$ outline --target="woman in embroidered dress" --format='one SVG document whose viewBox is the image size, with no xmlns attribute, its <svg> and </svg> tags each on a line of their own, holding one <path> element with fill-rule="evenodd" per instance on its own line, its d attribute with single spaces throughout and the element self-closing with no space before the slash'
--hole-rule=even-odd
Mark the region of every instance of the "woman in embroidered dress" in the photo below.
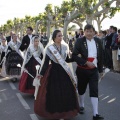
<svg viewBox="0 0 120 120">
<path fill-rule="evenodd" d="M 3 61 L 4 61 L 5 54 L 7 49 L 7 42 L 5 38 L 4 37 L 1 39 L 0 52 L 0 56 L 1 54 L 0 59 L 0 72 L 1 70 Z"/>
<path fill-rule="evenodd" d="M 60 30 L 56 30 L 53 32 L 52 41 L 53 39 L 53 44 L 50 45 L 48 44 L 45 51 L 45 54 L 40 72 L 40 76 L 37 77 L 39 77 L 41 86 L 39 88 L 37 96 L 35 101 L 35 105 L 34 107 L 35 113 L 42 117 L 50 119 L 68 119 L 73 117 L 76 116 L 79 110 L 78 106 L 78 102 L 77 98 L 76 89 L 75 87 L 76 81 L 73 80 L 72 74 L 67 73 L 65 69 L 64 68 L 66 62 L 73 62 L 71 61 L 73 60 L 69 59 L 68 54 L 69 53 L 67 44 L 61 42 L 62 40 L 62 34 Z M 52 54 L 51 49 L 50 51 L 50 47 L 51 45 L 54 49 L 54 54 Z M 63 61 L 60 63 L 59 64 L 58 59 L 61 57 Z M 53 55 L 56 54 L 56 53 L 60 53 L 59 54 L 58 58 Z M 62 67 L 62 62 L 65 62 L 63 66 Z M 49 63 L 51 60 L 51 64 L 49 67 Z"/>
<path fill-rule="evenodd" d="M 43 49 L 44 49 L 42 45 L 39 41 L 40 41 L 38 36 L 34 36 L 32 39 L 32 41 L 30 45 L 27 50 L 23 64 L 21 74 L 22 72 L 22 74 L 19 85 L 19 89 L 21 92 L 26 93 L 34 94 L 35 88 L 33 85 L 33 80 L 36 75 L 36 65 L 41 65 L 41 61 L 43 57 Z M 24 71 L 26 70 L 31 74 L 29 74 L 26 72 Z"/>
<path fill-rule="evenodd" d="M 21 44 L 17 39 L 17 38 L 16 34 L 13 34 L 12 39 L 13 40 L 8 43 L 8 47 L 6 53 L 4 62 L 2 66 L 2 71 L 1 73 L 3 77 L 9 77 L 7 76 L 16 78 L 20 77 L 21 72 L 21 68 L 20 68 L 16 65 L 20 64 L 21 66 L 23 62 L 23 58 L 21 52 L 20 53 L 19 48 Z"/>
</svg>

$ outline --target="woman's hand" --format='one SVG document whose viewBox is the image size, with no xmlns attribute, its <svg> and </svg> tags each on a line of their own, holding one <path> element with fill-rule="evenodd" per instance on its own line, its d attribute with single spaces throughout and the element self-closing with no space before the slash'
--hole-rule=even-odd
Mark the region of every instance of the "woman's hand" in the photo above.
<svg viewBox="0 0 120 120">
<path fill-rule="evenodd" d="M 43 77 L 42 75 L 38 75 L 37 78 L 40 79 Z"/>
</svg>

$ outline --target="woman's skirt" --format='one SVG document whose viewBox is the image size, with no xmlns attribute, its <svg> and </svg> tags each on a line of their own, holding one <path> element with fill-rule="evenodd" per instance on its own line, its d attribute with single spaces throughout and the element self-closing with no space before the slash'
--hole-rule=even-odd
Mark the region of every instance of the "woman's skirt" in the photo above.
<svg viewBox="0 0 120 120">
<path fill-rule="evenodd" d="M 76 116 L 79 110 L 78 100 L 76 92 L 76 90 L 73 85 L 70 79 L 70 78 L 63 68 L 60 65 L 56 64 L 58 65 L 53 65 L 49 66 L 49 67 L 44 76 L 41 80 L 41 85 L 38 92 L 37 99 L 35 100 L 35 104 L 34 109 L 35 113 L 42 117 L 50 119 L 66 119 L 71 118 Z"/>
<path fill-rule="evenodd" d="M 21 73 L 21 68 L 16 65 L 20 64 L 22 67 L 23 59 L 17 52 L 14 51 L 9 53 L 8 54 L 6 58 L 5 66 L 6 70 L 6 74 L 10 76 L 15 76 L 15 75 L 19 76 Z"/>
<path fill-rule="evenodd" d="M 5 55 L 5 52 L 2 52 L 1 57 L 0 64 L 1 62 L 0 67 L 1 69 L 2 67 L 3 59 Z"/>
<path fill-rule="evenodd" d="M 20 79 L 19 86 L 19 90 L 24 93 L 34 94 L 35 90 L 35 86 L 34 88 L 33 83 L 34 78 L 33 78 L 29 75 L 27 75 L 29 74 L 23 71 L 22 75 Z M 36 67 L 35 66 L 40 64 L 38 62 L 33 56 L 29 61 L 26 66 L 26 70 L 34 77 L 36 76 Z"/>
</svg>

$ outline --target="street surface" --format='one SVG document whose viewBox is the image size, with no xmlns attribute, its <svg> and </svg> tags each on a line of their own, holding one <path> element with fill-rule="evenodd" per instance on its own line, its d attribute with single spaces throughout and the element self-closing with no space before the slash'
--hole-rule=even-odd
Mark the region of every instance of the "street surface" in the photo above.
<svg viewBox="0 0 120 120">
<path fill-rule="evenodd" d="M 17 82 L 13 83 L 9 78 L 5 79 L 1 77 L 0 80 L 0 120 L 47 120 L 35 115 L 34 110 L 34 99 L 33 95 L 24 94 L 20 92 L 19 92 L 18 88 L 19 80 Z M 106 120 L 120 120 L 120 74 L 111 72 L 110 72 L 106 74 L 104 78 L 99 84 L 99 113 L 106 118 L 104 119 Z M 89 92 L 87 88 L 87 92 L 85 98 L 85 114 L 81 115 L 80 114 L 76 117 L 70 120 L 92 120 L 92 107 L 91 102 L 89 96 Z"/>
</svg>

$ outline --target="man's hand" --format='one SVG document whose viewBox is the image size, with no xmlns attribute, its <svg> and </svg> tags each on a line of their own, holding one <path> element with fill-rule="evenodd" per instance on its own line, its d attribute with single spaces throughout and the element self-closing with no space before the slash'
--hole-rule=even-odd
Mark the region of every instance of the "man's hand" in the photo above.
<svg viewBox="0 0 120 120">
<path fill-rule="evenodd" d="M 87 61 L 86 64 L 89 68 L 95 68 L 95 65 L 91 62 Z"/>
</svg>

